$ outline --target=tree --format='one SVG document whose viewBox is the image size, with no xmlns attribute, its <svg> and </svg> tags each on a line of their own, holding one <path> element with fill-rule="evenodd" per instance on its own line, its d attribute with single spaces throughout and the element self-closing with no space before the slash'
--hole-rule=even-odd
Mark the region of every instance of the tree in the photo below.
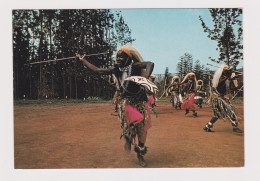
<svg viewBox="0 0 260 181">
<path fill-rule="evenodd" d="M 199 60 L 196 60 L 195 63 L 193 70 L 194 74 L 195 73 L 197 80 L 203 79 L 203 71 L 204 67 L 201 65 Z"/>
<path fill-rule="evenodd" d="M 30 95 L 31 90 L 28 85 L 29 85 L 28 76 L 27 72 L 29 72 L 27 66 L 23 66 L 28 62 L 31 57 L 32 46 L 30 44 L 30 35 L 29 30 L 34 24 L 33 19 L 32 21 L 31 17 L 34 12 L 22 11 L 15 10 L 11 13 L 13 13 L 13 60 L 14 83 L 13 81 L 14 87 L 14 98 L 21 98 L 25 96 L 28 97 L 28 95 Z"/>
<path fill-rule="evenodd" d="M 180 61 L 177 65 L 177 71 L 181 79 L 183 79 L 187 73 L 189 73 L 193 71 L 193 59 L 192 55 L 188 54 L 190 53 L 185 53 L 184 55 L 180 57 Z"/>
<path fill-rule="evenodd" d="M 203 80 L 205 86 L 206 85 L 207 85 L 209 81 L 209 76 L 210 70 L 203 65 L 201 65 L 200 60 L 196 60 L 194 66 L 193 65 L 193 57 L 189 53 L 185 53 L 184 56 L 181 56 L 180 59 L 179 63 L 177 65 L 177 73 L 182 80 L 184 78 L 186 74 L 191 72 L 195 73 L 197 80 Z"/>
<path fill-rule="evenodd" d="M 171 78 L 172 78 L 169 72 L 169 71 L 168 67 L 166 67 L 163 80 L 162 84 L 163 88 L 163 91 L 165 91 L 170 84 L 171 82 Z"/>
<path fill-rule="evenodd" d="M 219 56 L 218 60 L 213 59 L 209 57 L 212 61 L 215 61 L 219 63 L 223 61 L 224 62 L 228 65 L 231 65 L 235 67 L 238 65 L 239 61 L 243 59 L 243 55 L 242 34 L 243 31 L 242 26 L 241 16 L 242 14 L 242 9 L 234 8 L 216 8 L 212 9 L 209 9 L 210 15 L 211 13 L 212 20 L 214 24 L 214 28 L 210 29 L 205 23 L 201 16 L 199 16 L 200 21 L 205 33 L 207 33 L 209 38 L 212 40 L 217 41 L 217 46 L 218 46 L 217 50 L 219 51 Z M 237 30 L 236 32 L 234 31 Z"/>
<path fill-rule="evenodd" d="M 118 12 L 117 14 L 117 18 L 118 18 L 116 23 L 115 24 L 116 31 L 117 35 L 117 41 L 119 42 L 120 46 L 124 45 L 128 43 L 131 43 L 136 40 L 134 39 L 132 39 L 131 36 L 131 31 L 127 24 L 124 21 L 123 17 Z"/>
<path fill-rule="evenodd" d="M 82 62 L 71 60 L 40 64 L 33 65 L 29 65 L 29 63 L 59 58 L 70 57 L 74 56 L 79 53 L 81 54 L 85 53 L 89 54 L 108 51 L 110 52 L 105 55 L 94 57 L 89 57 L 90 62 L 99 67 L 110 67 L 113 63 L 112 55 L 121 43 L 130 43 L 135 40 L 131 38 L 131 33 L 130 29 L 120 14 L 116 15 L 108 9 L 89 9 L 79 10 L 75 9 L 71 10 L 13 10 L 13 23 L 14 81 L 14 99 L 21 99 L 25 93 L 27 98 L 36 99 L 41 99 L 46 97 L 51 98 L 80 98 L 96 96 L 103 97 L 112 97 L 114 89 L 106 81 L 107 75 L 100 77 L 82 66 Z"/>
</svg>

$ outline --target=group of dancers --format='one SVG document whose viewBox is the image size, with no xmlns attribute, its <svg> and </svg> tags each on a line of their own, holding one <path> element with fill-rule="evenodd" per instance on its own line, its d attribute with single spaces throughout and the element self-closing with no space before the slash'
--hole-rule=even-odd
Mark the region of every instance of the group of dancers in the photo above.
<svg viewBox="0 0 260 181">
<path fill-rule="evenodd" d="M 185 110 L 185 116 L 192 110 L 194 118 L 195 117 L 199 116 L 195 110 L 195 105 L 196 103 L 201 109 L 202 107 L 203 100 L 207 94 L 208 95 L 207 105 L 211 106 L 213 111 L 213 116 L 211 120 L 207 123 L 203 129 L 208 132 L 212 132 L 212 128 L 214 123 L 219 119 L 225 119 L 230 121 L 234 132 L 243 132 L 238 127 L 238 118 L 235 113 L 235 109 L 232 104 L 229 96 L 231 83 L 234 87 L 238 87 L 237 80 L 236 78 L 240 75 L 233 71 L 228 65 L 223 65 L 218 68 L 213 77 L 212 82 L 212 86 L 210 89 L 209 93 L 206 93 L 202 80 L 196 80 L 196 75 L 192 72 L 187 74 L 181 82 L 179 76 L 173 76 L 171 83 L 168 87 L 169 91 L 171 95 L 171 101 L 173 106 L 177 109 L 177 107 Z"/>
<path fill-rule="evenodd" d="M 143 168 L 147 165 L 144 160 L 144 156 L 147 152 L 147 147 L 145 146 L 148 130 L 152 125 L 151 116 L 155 103 L 155 95 L 158 89 L 154 83 L 155 76 L 151 75 L 154 67 L 154 62 L 145 62 L 140 53 L 136 48 L 130 45 L 125 45 L 119 49 L 116 53 L 114 66 L 107 68 L 99 68 L 92 64 L 87 60 L 85 55 L 78 55 L 78 58 L 91 70 L 98 74 L 114 75 L 115 79 L 116 92 L 114 97 L 114 101 L 122 130 L 121 138 L 125 138 L 125 143 L 124 147 L 127 152 L 131 152 L 131 147 L 133 146 L 138 158 L 139 163 Z M 223 65 L 216 72 L 212 81 L 212 93 L 210 99 L 214 115 L 210 121 L 206 125 L 203 129 L 208 132 L 212 131 L 213 124 L 220 118 L 227 119 L 231 121 L 234 131 L 239 132 L 238 125 L 238 120 L 233 107 L 229 100 L 225 96 L 227 89 L 226 82 L 231 81 L 236 78 L 229 66 Z M 178 76 L 173 77 L 171 84 L 172 101 L 175 106 L 185 110 L 185 115 L 192 111 L 194 117 L 198 116 L 194 106 L 195 99 L 199 91 L 201 91 L 202 85 L 200 81 L 197 81 L 194 73 L 188 73 L 181 82 Z M 184 94 L 184 100 L 180 95 L 180 86 Z M 136 140 L 138 137 L 138 143 Z"/>
</svg>

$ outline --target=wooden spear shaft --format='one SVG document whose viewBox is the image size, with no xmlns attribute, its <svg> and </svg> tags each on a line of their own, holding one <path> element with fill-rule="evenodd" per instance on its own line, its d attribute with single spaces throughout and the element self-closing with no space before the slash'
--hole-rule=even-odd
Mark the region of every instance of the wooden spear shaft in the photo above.
<svg viewBox="0 0 260 181">
<path fill-rule="evenodd" d="M 243 89 L 243 86 L 242 86 L 231 99 L 232 100 L 236 97 L 239 92 Z"/>
<path fill-rule="evenodd" d="M 74 57 L 69 57 L 65 58 L 55 59 L 51 60 L 41 61 L 29 63 L 30 65 L 37 64 L 45 63 L 57 61 L 66 60 L 77 58 L 77 56 L 72 56 Z M 105 54 L 110 53 L 108 51 L 103 53 L 92 54 L 84 55 L 87 56 L 93 56 Z"/>
</svg>

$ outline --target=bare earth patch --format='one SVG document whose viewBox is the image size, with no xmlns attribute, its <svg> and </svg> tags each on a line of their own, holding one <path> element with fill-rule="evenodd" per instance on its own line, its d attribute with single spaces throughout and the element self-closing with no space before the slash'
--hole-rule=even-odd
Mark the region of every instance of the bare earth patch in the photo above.
<svg viewBox="0 0 260 181">
<path fill-rule="evenodd" d="M 107 103 L 97 103 L 93 104 L 82 104 L 18 105 L 14 107 L 14 160 L 16 169 L 63 168 L 140 168 L 134 150 L 129 154 L 124 151 L 124 139 L 120 140 L 121 128 L 117 116 L 113 115 L 114 105 Z M 211 118 L 212 112 L 210 108 L 205 106 L 201 109 L 197 107 L 198 113 L 198 117 L 193 119 L 192 114 L 184 117 L 184 110 L 175 110 L 170 103 L 157 103 L 156 111 L 159 117 L 156 117 L 153 113 L 152 118 L 153 125 L 148 131 L 148 136 L 146 146 L 148 146 L 148 153 L 144 156 L 149 168 L 175 168 L 198 167 L 244 167 L 244 133 L 233 133 L 231 123 L 218 120 L 213 127 L 214 132 L 208 133 L 202 129 Z M 243 105 L 235 105 L 239 117 L 241 118 L 239 127 L 243 130 L 244 122 Z"/>
</svg>

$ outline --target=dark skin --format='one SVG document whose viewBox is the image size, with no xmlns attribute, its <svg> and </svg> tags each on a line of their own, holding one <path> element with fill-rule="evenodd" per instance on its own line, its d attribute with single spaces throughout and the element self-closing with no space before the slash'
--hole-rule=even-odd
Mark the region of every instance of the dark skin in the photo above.
<svg viewBox="0 0 260 181">
<path fill-rule="evenodd" d="M 186 93 L 196 91 L 192 89 L 195 88 L 191 85 L 194 85 L 195 81 L 194 83 L 195 79 L 195 77 L 196 76 L 192 75 L 184 82 L 176 85 L 181 85 L 181 89 L 180 87 L 182 94 L 182 96 L 185 91 Z"/>
<path fill-rule="evenodd" d="M 116 73 L 116 69 L 118 68 L 122 68 L 127 66 L 131 63 L 131 59 L 127 54 L 122 51 L 118 51 L 117 56 L 117 64 L 115 64 L 115 66 L 110 67 L 106 69 L 104 68 L 99 68 L 94 65 L 90 63 L 86 60 L 85 55 L 81 56 L 82 55 L 78 55 L 78 58 L 90 69 L 96 73 L 101 74 L 116 74 L 117 79 L 118 77 L 118 75 Z M 146 70 L 145 73 L 144 77 L 148 79 L 150 76 L 152 72 L 154 67 L 154 63 L 150 62 L 134 62 L 132 67 L 133 71 L 141 71 L 139 70 L 144 69 Z"/>
<path fill-rule="evenodd" d="M 186 87 L 185 86 L 189 85 L 190 81 L 189 83 L 189 80 L 195 81 L 195 76 L 193 75 L 191 76 L 190 76 L 188 80 L 186 82 L 182 83 L 178 83 L 178 80 L 175 80 L 175 82 L 171 84 L 168 88 L 179 85 L 184 86 L 184 88 L 184 89 L 188 89 L 190 88 Z M 182 91 L 184 91 L 183 89 Z"/>
<path fill-rule="evenodd" d="M 178 85 L 187 85 L 189 83 L 188 80 L 192 80 L 194 81 L 195 80 L 195 76 L 193 75 L 189 77 L 189 78 L 186 82 L 182 83 L 178 83 L 179 80 L 177 78 L 174 82 L 174 83 L 171 84 L 170 87 Z"/>
<path fill-rule="evenodd" d="M 232 70 L 230 69 L 226 69 L 228 70 L 224 70 L 222 76 L 220 77 L 218 87 L 216 88 L 219 93 L 223 96 L 225 95 L 227 90 L 226 89 L 226 82 L 225 84 L 226 80 L 229 80 L 227 79 L 232 80 L 235 79 L 237 77 L 235 77 L 232 79 L 231 78 Z"/>
<path fill-rule="evenodd" d="M 130 61 L 131 58 L 125 53 L 122 51 L 118 51 L 117 56 L 117 66 L 121 68 L 125 67 L 125 66 L 129 65 Z"/>
<path fill-rule="evenodd" d="M 86 60 L 85 56 L 82 56 L 78 55 L 79 59 L 90 69 L 96 73 L 101 74 L 115 74 L 116 77 L 119 82 L 120 79 L 118 78 L 122 78 L 123 73 L 120 69 L 125 67 L 131 64 L 132 63 L 131 58 L 126 53 L 122 51 L 118 51 L 117 55 L 117 63 L 113 66 L 109 68 L 105 69 L 103 68 L 99 68 L 90 63 Z M 150 62 L 135 62 L 132 64 L 131 75 L 134 76 L 140 76 L 141 74 L 141 70 L 144 69 L 146 70 L 145 73 L 144 77 L 148 79 L 150 76 L 152 72 L 154 67 L 154 63 Z M 144 138 L 143 134 L 147 134 L 148 133 L 144 132 L 141 124 L 138 124 L 137 130 L 139 131 L 137 132 L 138 138 L 138 146 L 145 148 L 144 143 L 139 140 Z M 142 161 L 142 165 L 144 166 L 145 164 L 143 160 L 143 156 L 138 153 L 138 159 Z M 128 140 L 126 143 L 128 147 Z M 120 81 L 119 84 L 121 84 Z"/>
</svg>

